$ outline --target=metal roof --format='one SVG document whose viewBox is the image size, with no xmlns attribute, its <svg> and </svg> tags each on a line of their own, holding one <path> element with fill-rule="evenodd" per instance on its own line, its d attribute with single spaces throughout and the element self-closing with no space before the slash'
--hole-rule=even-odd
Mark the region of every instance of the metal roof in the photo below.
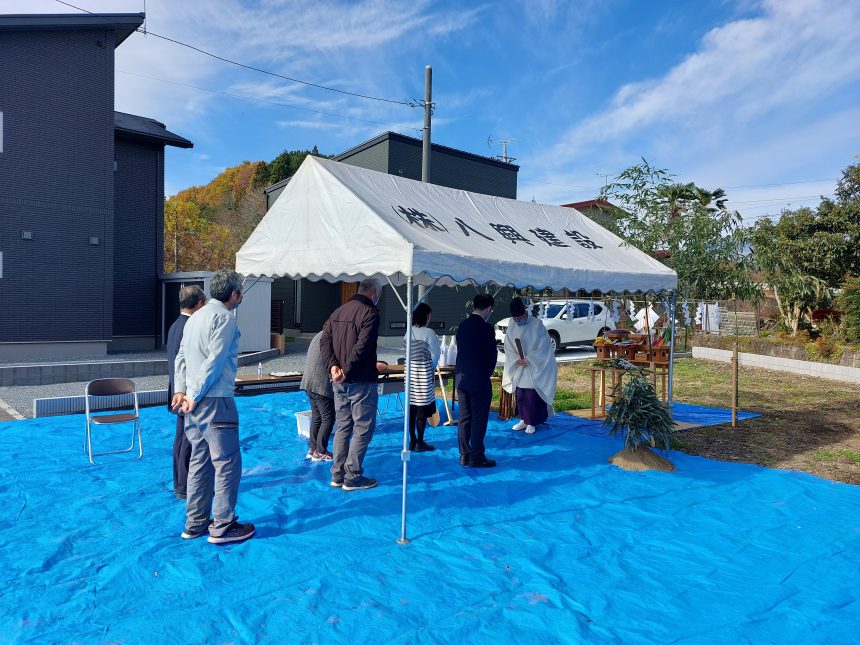
<svg viewBox="0 0 860 645">
<path fill-rule="evenodd" d="M 144 23 L 145 13 L 121 14 L 100 14 L 14 14 L 0 15 L 0 32 L 27 31 L 79 31 L 112 30 L 116 33 L 115 46 L 119 46 L 127 37 L 133 33 Z"/>
<path fill-rule="evenodd" d="M 115 111 L 114 116 L 114 126 L 116 134 L 130 138 L 150 141 L 182 148 L 193 148 L 193 142 L 167 130 L 164 124 L 153 119 Z"/>
</svg>

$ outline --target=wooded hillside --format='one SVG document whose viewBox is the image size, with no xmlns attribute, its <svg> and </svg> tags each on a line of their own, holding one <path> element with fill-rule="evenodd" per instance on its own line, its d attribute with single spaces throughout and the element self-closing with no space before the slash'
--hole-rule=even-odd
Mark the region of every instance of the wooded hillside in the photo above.
<svg viewBox="0 0 860 645">
<path fill-rule="evenodd" d="M 247 161 L 223 171 L 207 185 L 190 187 L 165 200 L 164 272 L 203 270 L 213 270 L 235 266 L 235 254 L 265 214 L 266 204 L 263 188 L 293 175 L 308 154 L 319 155 L 316 147 L 311 151 L 303 150 L 285 151 L 270 162 L 258 161 Z"/>
</svg>

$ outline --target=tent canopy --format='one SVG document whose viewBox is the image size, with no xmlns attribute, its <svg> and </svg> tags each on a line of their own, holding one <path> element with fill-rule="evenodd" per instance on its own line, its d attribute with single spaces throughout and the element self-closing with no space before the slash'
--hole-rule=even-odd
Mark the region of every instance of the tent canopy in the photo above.
<svg viewBox="0 0 860 645">
<path fill-rule="evenodd" d="M 245 275 L 355 281 L 367 276 L 386 277 L 402 285 L 411 274 L 416 284 L 449 286 L 492 283 L 503 286 L 614 292 L 671 291 L 678 285 L 675 272 L 622 240 L 574 209 L 484 195 L 410 180 L 309 155 L 237 255 L 237 270 Z"/>
</svg>

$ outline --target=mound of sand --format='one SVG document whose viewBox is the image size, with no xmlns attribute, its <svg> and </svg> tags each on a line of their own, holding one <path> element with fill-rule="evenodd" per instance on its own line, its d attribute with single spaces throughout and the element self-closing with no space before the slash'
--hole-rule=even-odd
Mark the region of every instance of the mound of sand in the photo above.
<svg viewBox="0 0 860 645">
<path fill-rule="evenodd" d="M 675 470 L 674 466 L 671 462 L 657 454 L 645 446 L 641 446 L 635 450 L 631 448 L 625 448 L 608 459 L 609 462 L 625 470 L 632 471 L 637 471 L 658 470 L 666 472 L 671 472 Z"/>
</svg>

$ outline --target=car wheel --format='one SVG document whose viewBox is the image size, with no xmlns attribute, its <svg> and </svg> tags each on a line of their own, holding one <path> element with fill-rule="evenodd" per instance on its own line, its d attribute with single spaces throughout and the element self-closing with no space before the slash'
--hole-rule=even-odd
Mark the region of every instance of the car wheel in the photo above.
<svg viewBox="0 0 860 645">
<path fill-rule="evenodd" d="M 603 336 L 606 332 L 610 331 L 612 330 L 608 327 L 604 327 L 602 328 L 601 328 L 597 335 L 597 337 Z"/>
<path fill-rule="evenodd" d="M 560 348 L 560 338 L 556 331 L 550 331 L 549 334 L 551 342 L 551 346 L 554 354 L 558 352 Z"/>
</svg>

